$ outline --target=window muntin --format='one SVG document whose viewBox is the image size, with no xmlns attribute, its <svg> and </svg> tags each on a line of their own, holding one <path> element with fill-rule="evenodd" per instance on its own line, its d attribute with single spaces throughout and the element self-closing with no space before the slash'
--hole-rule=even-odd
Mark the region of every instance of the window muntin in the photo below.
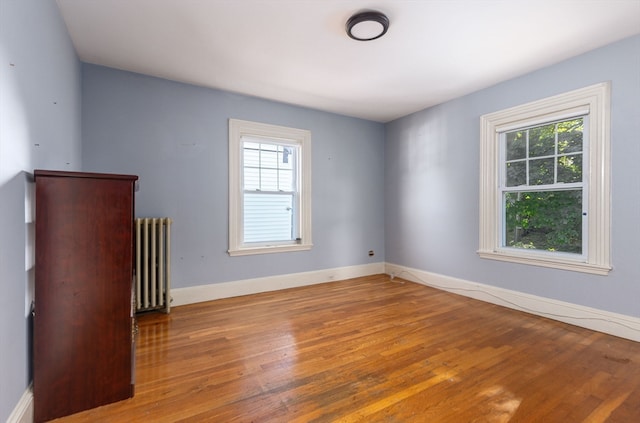
<svg viewBox="0 0 640 423">
<path fill-rule="evenodd" d="M 604 275 L 611 271 L 610 254 L 610 83 L 606 82 L 481 116 L 480 175 L 480 230 L 478 254 L 483 258 Z M 518 201 L 516 194 L 534 196 L 550 188 L 551 194 L 567 190 L 567 194 L 553 194 L 562 197 L 572 197 L 575 205 L 581 201 L 582 217 L 582 253 L 571 252 L 573 247 L 563 247 L 567 252 L 537 250 L 528 248 L 512 248 L 507 246 L 505 201 Z M 518 131 L 540 127 L 539 134 L 548 125 L 569 121 L 583 116 L 583 137 L 580 141 L 575 129 L 570 135 L 563 130 L 557 130 L 557 152 L 551 153 L 551 147 L 556 141 L 534 132 L 537 146 L 530 149 L 523 134 L 518 135 Z M 573 171 L 581 165 L 582 172 Z M 506 164 L 510 162 L 508 178 Z M 505 144 L 510 143 L 508 155 Z M 582 191 L 581 197 L 576 191 Z"/>
<path fill-rule="evenodd" d="M 583 208 L 586 186 L 583 180 L 583 148 L 588 147 L 588 139 L 584 130 L 586 116 L 578 116 L 573 118 L 500 133 L 502 169 L 500 191 L 502 216 L 501 247 L 576 254 L 581 257 L 586 247 L 587 237 L 582 234 L 587 227 L 587 212 Z"/>
<path fill-rule="evenodd" d="M 229 255 L 242 255 L 305 250 L 311 249 L 311 133 L 305 130 L 233 119 L 229 119 Z"/>
</svg>

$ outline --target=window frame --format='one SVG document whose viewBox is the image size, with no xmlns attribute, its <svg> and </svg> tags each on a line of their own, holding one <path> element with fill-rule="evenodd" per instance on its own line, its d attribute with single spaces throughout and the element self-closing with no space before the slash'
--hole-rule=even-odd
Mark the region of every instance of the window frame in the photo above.
<svg viewBox="0 0 640 423">
<path fill-rule="evenodd" d="M 236 119 L 229 119 L 229 246 L 228 253 L 232 256 L 236 256 L 309 250 L 312 248 L 311 227 L 311 132 L 306 130 Z M 290 241 L 281 241 L 250 243 L 244 243 L 244 193 L 243 180 L 244 176 L 243 167 L 243 137 L 271 141 L 275 143 L 297 147 L 298 155 L 295 195 L 297 210 L 294 211 L 294 227 L 298 229 L 298 239 Z"/>
<path fill-rule="evenodd" d="M 610 252 L 610 82 L 604 82 L 580 89 L 481 116 L 480 121 L 480 230 L 478 255 L 482 258 L 603 275 L 607 275 L 611 269 Z M 583 206 L 587 213 L 586 232 L 582 233 L 587 240 L 587 246 L 582 255 L 507 247 L 502 247 L 502 191 L 500 186 L 501 170 L 501 134 L 514 129 L 539 125 L 581 115 L 588 115 L 584 128 L 590 134 L 587 151 L 583 150 L 586 159 L 583 174 L 583 181 L 586 185 L 587 204 Z"/>
</svg>

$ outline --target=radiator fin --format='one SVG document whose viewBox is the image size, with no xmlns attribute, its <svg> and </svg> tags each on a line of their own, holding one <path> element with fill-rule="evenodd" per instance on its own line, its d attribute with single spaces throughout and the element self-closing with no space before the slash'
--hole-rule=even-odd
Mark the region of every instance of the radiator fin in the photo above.
<svg viewBox="0 0 640 423">
<path fill-rule="evenodd" d="M 141 312 L 153 310 L 159 310 L 169 313 L 171 300 L 170 293 L 170 274 L 171 244 L 170 237 L 172 220 L 168 218 L 135 218 L 136 241 L 135 250 L 135 280 L 136 312 Z"/>
</svg>

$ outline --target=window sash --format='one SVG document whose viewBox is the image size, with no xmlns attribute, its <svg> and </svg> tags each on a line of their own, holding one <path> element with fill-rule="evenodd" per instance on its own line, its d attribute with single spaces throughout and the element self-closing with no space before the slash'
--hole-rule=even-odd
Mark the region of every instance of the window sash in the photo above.
<svg viewBox="0 0 640 423">
<path fill-rule="evenodd" d="M 298 237 L 294 211 L 295 207 L 296 195 L 292 193 L 275 192 L 270 193 L 258 191 L 245 192 L 243 201 L 244 207 L 243 215 L 244 223 L 243 243 L 249 244 L 283 242 L 295 241 Z"/>
<path fill-rule="evenodd" d="M 513 189 L 525 187 L 537 189 L 544 187 L 551 188 L 561 186 L 565 187 L 571 185 L 586 183 L 585 172 L 588 168 L 589 134 L 589 116 L 587 115 L 573 116 L 569 119 L 556 120 L 541 122 L 534 126 L 518 127 L 505 131 L 498 131 L 500 156 L 499 173 L 500 189 Z M 582 128 L 581 149 L 564 152 L 559 151 L 560 141 L 560 132 L 558 132 L 558 125 L 578 119 L 582 119 Z M 535 155 L 531 155 L 530 131 L 550 125 L 554 125 L 553 153 Z M 559 173 L 561 169 L 561 162 L 563 158 L 576 158 L 580 155 L 581 165 L 581 180 L 577 182 L 569 182 L 559 181 Z M 531 164 L 540 161 L 553 159 L 553 181 L 549 183 L 531 184 Z M 507 135 L 516 132 L 525 132 L 524 156 L 513 158 L 507 158 Z M 509 185 L 507 164 L 525 164 L 525 182 L 517 185 Z"/>
<path fill-rule="evenodd" d="M 533 254 L 556 255 L 564 255 L 586 261 L 588 245 L 588 216 L 587 212 L 588 196 L 588 184 L 584 177 L 588 164 L 587 160 L 589 147 L 589 134 L 588 130 L 589 116 L 587 114 L 546 121 L 539 121 L 534 125 L 519 127 L 512 127 L 507 131 L 498 132 L 499 154 L 499 181 L 498 194 L 500 215 L 499 228 L 500 237 L 498 247 L 500 249 L 515 250 L 526 250 Z M 529 248 L 524 245 L 517 247 L 509 244 L 507 197 L 509 193 L 547 193 L 580 190 L 581 198 L 580 252 L 556 251 L 551 251 L 541 248 Z M 560 134 L 558 130 L 559 125 L 578 119 L 582 119 L 581 146 L 580 151 L 573 151 L 565 153 L 559 151 Z M 562 157 L 573 156 L 581 155 L 581 181 L 567 183 L 558 181 L 559 162 Z M 531 132 L 546 127 L 553 125 L 553 153 L 532 155 Z M 530 164 L 538 160 L 553 160 L 553 182 L 544 184 L 532 184 Z M 515 158 L 508 158 L 508 143 L 507 136 L 514 133 L 524 133 L 524 152 Z M 508 170 L 507 163 L 525 163 L 525 183 L 513 186 L 509 186 Z"/>
<path fill-rule="evenodd" d="M 585 191 L 580 187 L 576 189 L 558 189 L 518 191 L 504 190 L 501 195 L 501 238 L 500 249 L 525 250 L 538 254 L 552 255 L 557 254 L 582 260 L 586 259 L 586 251 L 588 244 L 587 218 L 585 210 Z M 535 214 L 527 214 L 527 208 L 523 210 L 524 216 L 520 216 L 523 221 L 523 225 L 513 224 L 510 229 L 509 218 L 514 218 L 507 207 L 507 201 L 513 205 L 517 202 L 528 202 L 530 208 L 534 208 L 547 199 L 527 201 L 528 197 L 521 199 L 520 194 L 539 194 L 544 195 L 570 193 L 570 192 L 579 193 L 579 209 L 572 214 L 568 213 L 566 209 L 562 211 L 564 222 L 560 224 L 543 221 L 549 215 Z M 576 227 L 575 219 L 579 219 L 578 234 L 573 236 L 579 238 L 579 251 L 568 251 L 577 247 L 574 241 L 565 239 Z M 514 201 L 507 198 L 511 194 L 518 194 L 518 200 Z M 516 243 L 522 241 L 522 245 L 510 245 L 510 241 Z M 564 229 L 563 233 L 558 233 L 559 225 Z M 529 221 L 534 227 L 529 228 Z M 532 244 L 535 239 L 536 244 Z"/>
<path fill-rule="evenodd" d="M 266 192 L 297 192 L 297 167 L 298 147 L 293 145 L 273 141 L 273 140 L 242 137 L 243 185 L 243 190 L 254 190 Z"/>
</svg>

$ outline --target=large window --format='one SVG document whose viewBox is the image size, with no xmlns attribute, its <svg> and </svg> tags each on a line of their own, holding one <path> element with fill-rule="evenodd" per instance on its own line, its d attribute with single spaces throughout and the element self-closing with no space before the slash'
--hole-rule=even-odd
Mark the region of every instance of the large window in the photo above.
<svg viewBox="0 0 640 423">
<path fill-rule="evenodd" d="M 600 84 L 481 117 L 481 154 L 480 257 L 607 275 L 610 268 L 609 243 L 609 84 Z"/>
<path fill-rule="evenodd" d="M 311 249 L 311 220 L 310 200 L 311 196 L 310 167 L 310 131 L 231 119 L 229 123 L 229 151 L 230 197 L 229 218 L 230 222 L 229 241 L 229 254 L 240 255 L 302 250 Z"/>
</svg>

